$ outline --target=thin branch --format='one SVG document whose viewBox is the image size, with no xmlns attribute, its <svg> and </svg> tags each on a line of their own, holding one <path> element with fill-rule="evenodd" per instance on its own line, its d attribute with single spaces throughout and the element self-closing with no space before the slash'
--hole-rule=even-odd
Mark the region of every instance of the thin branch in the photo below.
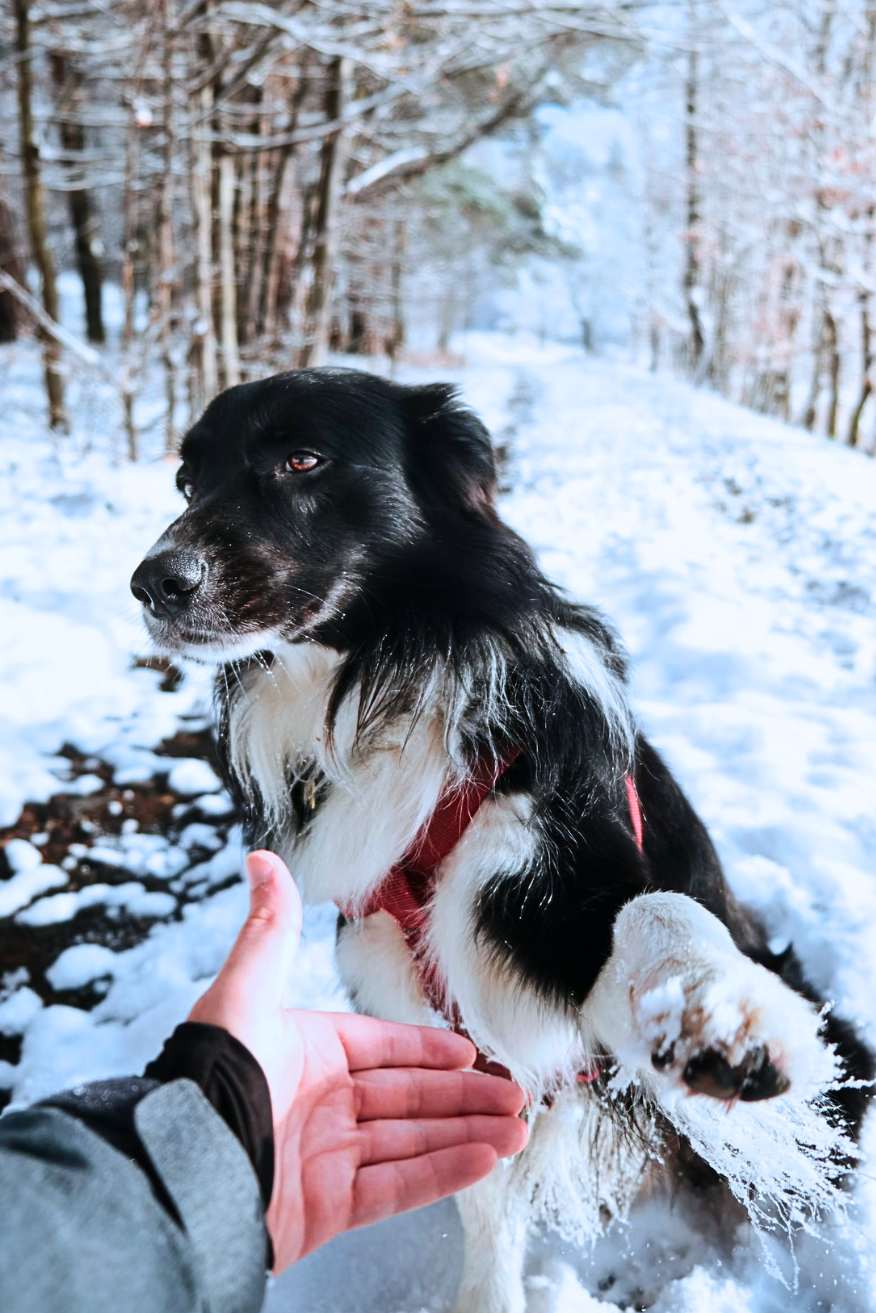
<svg viewBox="0 0 876 1313">
<path fill-rule="evenodd" d="M 117 379 L 104 363 L 98 351 L 84 343 L 54 320 L 44 309 L 33 295 L 15 279 L 0 268 L 0 289 L 8 292 L 24 306 L 42 329 L 84 363 L 98 370 L 105 379 L 118 389 Z"/>
</svg>

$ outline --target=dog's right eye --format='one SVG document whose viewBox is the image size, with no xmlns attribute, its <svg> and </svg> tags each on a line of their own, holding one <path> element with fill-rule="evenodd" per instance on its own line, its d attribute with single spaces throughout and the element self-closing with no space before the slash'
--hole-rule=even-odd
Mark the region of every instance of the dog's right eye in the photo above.
<svg viewBox="0 0 876 1313">
<path fill-rule="evenodd" d="M 191 501 L 194 495 L 195 489 L 194 483 L 189 479 L 180 477 L 177 481 L 178 490 L 182 493 L 187 502 Z"/>
<path fill-rule="evenodd" d="M 321 463 L 320 458 L 313 453 L 305 451 L 293 452 L 287 459 L 285 467 L 288 472 L 308 472 L 314 469 Z"/>
</svg>

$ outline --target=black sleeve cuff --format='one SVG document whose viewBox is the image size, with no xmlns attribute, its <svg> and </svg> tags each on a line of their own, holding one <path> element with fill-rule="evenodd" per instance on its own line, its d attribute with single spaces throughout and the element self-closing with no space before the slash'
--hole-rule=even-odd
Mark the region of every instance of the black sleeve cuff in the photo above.
<svg viewBox="0 0 876 1313">
<path fill-rule="evenodd" d="M 223 1028 L 201 1023 L 186 1022 L 178 1026 L 166 1042 L 160 1055 L 146 1066 L 143 1077 L 163 1083 L 185 1078 L 195 1083 L 241 1143 L 251 1162 L 257 1177 L 266 1211 L 271 1199 L 274 1175 L 274 1146 L 272 1108 L 269 1087 L 260 1064 L 243 1044 Z"/>
</svg>

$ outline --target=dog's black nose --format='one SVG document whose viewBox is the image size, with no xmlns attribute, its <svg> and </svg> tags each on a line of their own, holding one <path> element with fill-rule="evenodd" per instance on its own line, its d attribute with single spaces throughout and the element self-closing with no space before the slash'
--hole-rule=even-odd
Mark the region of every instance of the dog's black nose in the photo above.
<svg viewBox="0 0 876 1313">
<path fill-rule="evenodd" d="M 168 553 L 144 559 L 133 574 L 130 585 L 133 596 L 155 615 L 174 616 L 185 610 L 201 584 L 205 573 L 205 567 L 197 558 L 177 553 Z"/>
</svg>

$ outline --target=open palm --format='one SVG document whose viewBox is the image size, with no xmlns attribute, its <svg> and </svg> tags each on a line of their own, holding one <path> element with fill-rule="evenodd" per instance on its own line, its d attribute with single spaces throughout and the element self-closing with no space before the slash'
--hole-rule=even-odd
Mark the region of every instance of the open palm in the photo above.
<svg viewBox="0 0 876 1313">
<path fill-rule="evenodd" d="M 509 1081 L 463 1070 L 476 1058 L 471 1042 L 449 1032 L 349 1015 L 283 1009 L 282 994 L 300 937 L 301 905 L 293 880 L 283 863 L 274 855 L 259 851 L 248 858 L 252 910 L 218 978 L 191 1011 L 190 1020 L 224 1027 L 249 1048 L 265 1072 L 271 1094 L 275 1145 L 274 1188 L 267 1216 L 277 1273 L 338 1233 L 435 1200 L 474 1183 L 490 1172 L 498 1157 L 518 1152 L 526 1143 L 527 1129 L 518 1116 L 525 1095 Z"/>
</svg>

